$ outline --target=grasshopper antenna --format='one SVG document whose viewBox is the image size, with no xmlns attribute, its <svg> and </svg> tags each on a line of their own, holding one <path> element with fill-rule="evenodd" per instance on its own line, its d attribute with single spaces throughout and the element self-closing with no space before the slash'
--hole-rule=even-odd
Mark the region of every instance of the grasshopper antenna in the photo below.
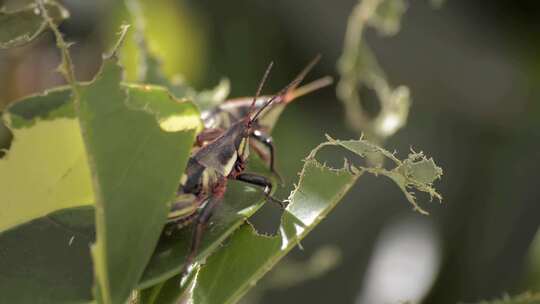
<svg viewBox="0 0 540 304">
<path fill-rule="evenodd" d="M 312 92 L 320 89 L 330 85 L 334 82 L 331 76 L 325 76 L 327 77 L 320 78 L 307 84 L 297 88 L 293 90 L 288 91 L 285 97 L 285 104 L 297 98 L 308 94 Z"/>
<path fill-rule="evenodd" d="M 259 109 L 258 110 L 249 121 L 251 122 L 256 121 L 259 115 L 269 106 L 277 99 L 282 97 L 288 92 L 290 88 L 298 85 L 302 80 L 301 78 L 296 78 L 279 92 L 267 100 L 263 106 Z"/>
<path fill-rule="evenodd" d="M 295 90 L 305 77 L 321 59 L 321 55 L 317 54 L 308 64 L 297 76 L 294 80 L 279 92 L 266 101 L 266 102 L 253 116 L 249 121 L 255 121 L 258 117 L 269 105 L 277 99 L 282 100 L 287 99 L 287 95 L 296 96 L 301 96 L 294 93 Z M 273 62 L 271 62 L 268 67 L 259 85 L 256 96 L 254 98 L 251 105 L 248 117 L 251 116 L 255 108 L 256 101 L 259 97 L 263 86 L 273 65 Z M 301 95 L 305 94 L 309 92 L 318 88 L 326 86 L 332 83 L 332 79 L 324 79 L 319 80 L 321 83 L 314 82 L 314 87 L 307 88 L 307 92 L 300 93 Z"/>
<path fill-rule="evenodd" d="M 317 54 L 300 73 L 296 78 L 297 79 L 303 80 L 305 77 L 322 58 L 321 54 Z M 292 87 L 291 88 L 291 89 L 295 89 L 297 85 L 296 85 Z"/>
<path fill-rule="evenodd" d="M 257 99 L 259 98 L 262 91 L 264 85 L 267 79 L 274 64 L 272 60 L 268 66 L 260 82 L 255 95 L 252 101 L 249 112 L 250 114 L 254 110 Z"/>
<path fill-rule="evenodd" d="M 321 59 L 321 54 L 317 54 L 308 64 L 297 76 L 298 77 L 294 78 L 300 80 L 294 85 L 289 87 L 285 95 L 285 100 L 290 100 L 293 98 L 288 98 L 288 95 L 294 95 L 293 93 L 301 82 L 302 82 L 305 77 Z"/>
</svg>

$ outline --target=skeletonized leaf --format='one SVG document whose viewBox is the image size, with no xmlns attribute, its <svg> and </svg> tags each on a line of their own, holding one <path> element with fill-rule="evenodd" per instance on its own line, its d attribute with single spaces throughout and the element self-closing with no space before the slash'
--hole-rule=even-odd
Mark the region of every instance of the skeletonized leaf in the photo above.
<svg viewBox="0 0 540 304">
<path fill-rule="evenodd" d="M 354 130 L 365 133 L 367 138 L 376 142 L 381 142 L 405 125 L 411 101 L 409 90 L 405 85 L 394 88 L 390 85 L 371 50 L 362 37 L 368 25 L 374 28 L 382 35 L 393 35 L 397 33 L 400 27 L 401 17 L 406 9 L 406 2 L 402 0 L 363 0 L 357 4 L 350 15 L 342 54 L 337 65 L 340 75 L 340 79 L 336 89 L 338 97 L 344 104 L 348 123 Z M 373 116 L 362 106 L 360 92 L 364 88 L 372 90 L 375 94 L 380 105 L 380 111 Z"/>
<path fill-rule="evenodd" d="M 16 11 L 9 12 L 3 11 L 0 7 L 0 49 L 21 46 L 32 41 L 47 28 L 47 25 L 40 14 L 40 10 L 36 4 L 32 4 L 24 8 Z M 52 0 L 46 3 L 47 9 L 52 18 L 57 22 L 59 22 L 69 17 L 69 13 L 60 5 Z"/>
<path fill-rule="evenodd" d="M 375 10 L 373 15 L 368 19 L 368 23 L 376 29 L 380 33 L 384 35 L 394 35 L 400 30 L 401 18 L 407 8 L 407 3 L 403 0 L 382 0 Z"/>
<path fill-rule="evenodd" d="M 389 170 L 382 167 L 356 167 L 350 165 L 353 170 L 365 171 L 373 174 L 386 176 L 395 182 L 402 191 L 415 210 L 423 214 L 428 214 L 417 204 L 415 196 L 411 189 L 429 194 L 431 199 L 434 197 L 442 201 L 442 196 L 433 188 L 432 183 L 441 177 L 443 173 L 441 168 L 436 165 L 432 158 L 427 159 L 422 152 L 418 153 L 414 152 L 409 154 L 408 158 L 403 161 L 399 160 L 391 153 L 380 147 L 362 139 L 358 140 L 335 140 L 327 135 L 328 143 L 322 143 L 320 147 L 331 145 L 340 146 L 351 151 L 362 157 L 381 159 L 385 158 L 390 160 L 394 163 L 394 167 Z"/>
</svg>

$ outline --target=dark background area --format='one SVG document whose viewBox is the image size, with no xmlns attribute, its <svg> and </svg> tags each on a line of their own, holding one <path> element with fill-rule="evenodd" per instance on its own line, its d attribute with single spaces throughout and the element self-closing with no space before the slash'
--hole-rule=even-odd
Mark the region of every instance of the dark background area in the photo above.
<svg viewBox="0 0 540 304">
<path fill-rule="evenodd" d="M 385 143 L 386 148 L 397 151 L 404 158 L 411 147 L 424 151 L 444 169 L 444 177 L 436 185 L 444 197 L 443 205 L 420 195 L 419 202 L 432 214 L 428 217 L 414 213 L 398 188 L 382 177 L 363 177 L 332 214 L 303 241 L 303 250 L 293 250 L 286 262 L 305 263 L 322 248 L 333 248 L 340 258 L 336 265 L 292 285 L 273 280 L 285 265 L 279 266 L 246 297 L 245 303 L 393 303 L 408 299 L 431 303 L 472 302 L 530 290 L 540 292 L 540 280 L 534 277 L 532 245 L 540 223 L 540 191 L 538 175 L 540 171 L 540 1 L 448 1 L 437 10 L 426 1 L 410 1 L 398 36 L 383 38 L 368 29 L 367 38 L 392 84 L 410 86 L 413 102 L 407 125 Z M 310 80 L 325 75 L 337 76 L 335 65 L 341 53 L 348 15 L 357 1 L 285 1 L 239 0 L 234 2 L 201 0 L 195 1 L 156 0 L 144 1 L 157 21 L 147 24 L 151 43 L 166 43 L 163 52 L 168 74 L 180 73 L 198 89 L 211 88 L 224 75 L 231 80 L 233 97 L 253 94 L 264 68 L 273 59 L 276 64 L 266 91 L 276 91 L 293 78 L 298 71 L 319 52 L 324 58 L 310 76 Z M 358 137 L 345 125 L 342 105 L 335 96 L 335 86 L 302 98 L 288 107 L 273 133 L 278 151 L 278 166 L 288 185 L 277 191 L 277 196 L 286 198 L 307 153 L 329 134 L 336 138 Z M 63 1 L 72 13 L 72 18 L 61 26 L 69 40 L 76 42 L 73 51 L 79 80 L 90 80 L 99 67 L 100 56 L 117 30 L 113 27 L 123 18 L 120 5 L 113 1 Z M 17 49 L 0 51 L 0 107 L 25 95 L 62 83 L 60 75 L 51 73 L 60 59 L 50 36 L 46 34 L 33 44 Z M 279 215 L 275 209 L 266 208 L 253 220 L 260 229 L 270 231 L 278 225 Z"/>
</svg>

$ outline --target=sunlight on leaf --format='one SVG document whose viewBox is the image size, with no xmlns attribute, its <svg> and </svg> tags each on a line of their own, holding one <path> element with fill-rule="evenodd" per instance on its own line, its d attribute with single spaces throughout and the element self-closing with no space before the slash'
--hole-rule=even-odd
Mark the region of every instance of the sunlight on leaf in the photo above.
<svg viewBox="0 0 540 304">
<path fill-rule="evenodd" d="M 131 16 L 135 21 L 135 41 L 138 47 L 139 64 L 138 65 L 138 81 L 147 84 L 154 84 L 167 87 L 175 97 L 188 99 L 194 102 L 199 108 L 201 112 L 207 110 L 214 108 L 221 104 L 228 96 L 230 92 L 230 81 L 224 77 L 215 88 L 198 92 L 188 84 L 186 80 L 181 76 L 177 74 L 170 79 L 166 75 L 163 71 L 163 63 L 149 47 L 149 44 L 145 35 L 147 24 L 147 19 L 143 13 L 141 3 L 137 0 L 127 0 L 126 5 Z M 126 51 L 125 47 L 122 51 Z"/>
<path fill-rule="evenodd" d="M 70 92 L 66 90 L 54 90 L 41 95 L 32 96 L 14 104 L 5 111 L 3 118 L 14 137 L 10 148 L 5 157 L 0 160 L 0 193 L 2 193 L 2 208 L 0 220 L 0 231 L 45 215 L 55 210 L 72 207 L 92 204 L 94 200 L 89 169 L 79 127 L 70 98 Z"/>
<path fill-rule="evenodd" d="M 11 147 L 4 158 L 0 159 L 0 190 L 3 195 L 0 223 L 0 248 L 9 248 L 3 255 L 1 268 L 7 273 L 24 273 L 26 269 L 33 269 L 33 276 L 24 276 L 1 284 L 0 295 L 14 303 L 29 293 L 14 292 L 14 284 L 22 284 L 44 303 L 65 303 L 77 299 L 91 299 L 92 265 L 89 253 L 89 245 L 93 240 L 94 227 L 92 182 L 78 120 L 76 119 L 70 90 L 64 87 L 39 95 L 31 96 L 12 104 L 4 113 L 4 118 L 15 137 Z M 129 97 L 128 103 L 131 108 L 145 110 L 157 127 L 161 117 L 176 117 L 180 119 L 185 115 L 187 121 L 194 122 L 193 117 L 200 116 L 192 103 L 176 101 L 169 96 L 164 88 L 129 85 L 123 86 Z M 44 286 L 59 281 L 53 277 L 62 274 L 67 279 L 62 282 L 69 291 L 64 297 L 54 292 L 54 287 L 34 289 L 29 287 Z M 71 208 L 88 204 L 91 217 L 78 217 L 79 208 Z M 57 214 L 76 220 L 58 226 L 58 221 L 51 221 Z M 76 227 L 86 227 L 90 223 L 91 237 L 79 234 Z M 189 137 L 195 127 L 201 127 L 198 121 L 191 129 L 180 132 Z M 178 144 L 187 152 L 191 145 Z M 64 264 L 60 258 L 67 256 L 71 257 Z M 121 214 L 130 214 L 132 206 Z M 39 267 L 31 261 L 39 262 Z M 176 157 L 183 157 L 181 152 Z M 159 155 L 165 151 L 160 150 Z"/>
<path fill-rule="evenodd" d="M 122 71 L 113 58 L 104 62 L 103 70 L 93 83 L 81 91 L 81 104 L 80 117 L 94 177 L 94 188 L 96 192 L 96 217 L 97 241 L 92 250 L 101 297 L 105 303 L 118 303 L 126 299 L 141 275 L 159 237 L 178 183 L 187 161 L 196 130 L 200 128 L 200 121 L 195 120 L 196 124 L 186 131 L 172 133 L 163 131 L 153 117 L 142 111 L 133 111 L 126 101 L 127 95 L 120 85 Z M 108 96 L 107 100 L 99 96 Z"/>
<path fill-rule="evenodd" d="M 131 20 L 130 22 L 135 28 L 134 36 L 136 44 L 122 49 L 122 63 L 128 63 L 123 61 L 128 58 L 131 65 L 127 67 L 131 74 L 136 75 L 140 82 L 142 75 L 163 77 L 169 79 L 179 74 L 192 81 L 198 80 L 205 69 L 205 55 L 207 43 L 207 36 L 202 17 L 196 9 L 182 2 L 171 0 L 157 0 L 152 2 L 135 0 L 126 0 L 125 4 L 128 16 L 123 17 L 119 20 Z M 160 73 L 156 74 L 149 68 L 159 66 Z M 151 65 L 143 63 L 149 58 L 155 60 Z M 145 82 L 147 83 L 164 85 L 163 83 Z M 128 78 L 133 82 L 133 78 Z"/>
<path fill-rule="evenodd" d="M 117 52 L 127 32 L 128 26 L 123 26 L 118 41 L 112 49 L 111 55 L 106 56 L 100 71 L 91 83 L 83 87 L 77 83 L 71 57 L 67 45 L 53 20 L 48 14 L 42 2 L 39 2 L 44 18 L 55 35 L 62 58 L 60 69 L 72 89 L 92 177 L 96 212 L 96 242 L 91 249 L 95 275 L 94 296 L 99 303 L 121 303 L 127 300 L 139 279 L 160 235 L 177 188 L 178 182 L 185 167 L 195 136 L 195 131 L 200 128 L 200 122 L 189 131 L 170 133 L 162 130 L 156 120 L 156 111 L 149 111 L 146 107 L 142 109 L 133 109 L 133 105 L 128 104 L 127 90 L 121 86 L 123 69 L 117 64 Z"/>
</svg>

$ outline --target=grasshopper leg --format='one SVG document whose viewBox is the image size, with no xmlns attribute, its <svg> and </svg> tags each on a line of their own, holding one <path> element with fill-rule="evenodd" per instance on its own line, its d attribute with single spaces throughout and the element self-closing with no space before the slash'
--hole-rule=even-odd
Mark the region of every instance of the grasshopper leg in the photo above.
<svg viewBox="0 0 540 304">
<path fill-rule="evenodd" d="M 275 146 L 274 148 L 272 137 L 264 133 L 259 130 L 255 130 L 251 136 L 256 140 L 266 147 L 269 151 L 269 155 L 267 155 L 260 150 L 255 148 L 260 156 L 264 159 L 269 161 L 270 169 L 272 173 L 276 176 L 281 184 L 283 184 L 283 180 L 281 176 L 277 171 L 275 167 Z"/>
<path fill-rule="evenodd" d="M 257 186 L 264 187 L 263 191 L 265 195 L 267 200 L 278 204 L 283 210 L 286 206 L 286 202 L 282 201 L 271 196 L 271 192 L 273 187 L 272 182 L 266 177 L 261 175 L 250 173 L 241 173 L 235 177 L 235 179 L 249 184 Z"/>
<path fill-rule="evenodd" d="M 187 275 L 189 266 L 192 264 L 197 254 L 200 245 L 201 239 L 208 223 L 213 214 L 214 210 L 218 207 L 221 202 L 223 198 L 226 187 L 227 178 L 223 178 L 218 181 L 212 192 L 208 198 L 208 200 L 201 210 L 197 214 L 193 220 L 194 224 L 191 243 L 188 254 L 185 261 L 182 271 L 182 277 L 185 277 Z"/>
</svg>

